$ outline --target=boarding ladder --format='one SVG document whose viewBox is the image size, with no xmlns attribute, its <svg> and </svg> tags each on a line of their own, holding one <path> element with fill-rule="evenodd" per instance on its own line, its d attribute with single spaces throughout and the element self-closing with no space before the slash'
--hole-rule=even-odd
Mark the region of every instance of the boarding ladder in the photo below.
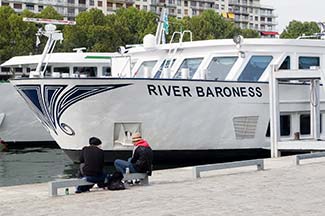
<svg viewBox="0 0 325 216">
<path fill-rule="evenodd" d="M 163 74 L 163 78 L 170 78 L 170 69 L 173 64 L 173 59 L 176 57 L 178 49 L 183 46 L 182 45 L 182 44 L 185 33 L 188 33 L 190 36 L 190 40 L 192 43 L 192 32 L 189 30 L 184 30 L 183 32 L 179 32 L 179 31 L 174 32 L 169 43 L 169 48 L 167 56 L 164 61 L 163 68 L 162 66 Z M 179 42 L 177 43 L 173 43 L 175 38 L 178 34 L 179 36 Z"/>
<path fill-rule="evenodd" d="M 316 151 L 325 150 L 325 141 L 320 140 L 320 79 L 323 84 L 323 88 L 325 88 L 324 84 L 325 78 L 325 72 L 318 67 L 316 67 L 306 70 L 278 70 L 279 66 L 275 64 L 276 65 L 271 65 L 271 68 L 269 80 L 269 90 L 270 112 L 271 144 L 271 157 L 280 157 L 280 151 L 287 150 Z M 280 125 L 279 88 L 279 82 L 284 81 L 290 81 L 293 80 L 305 81 L 310 82 L 310 111 L 311 139 L 305 139 L 303 140 L 299 139 L 286 141 L 280 139 Z"/>
</svg>

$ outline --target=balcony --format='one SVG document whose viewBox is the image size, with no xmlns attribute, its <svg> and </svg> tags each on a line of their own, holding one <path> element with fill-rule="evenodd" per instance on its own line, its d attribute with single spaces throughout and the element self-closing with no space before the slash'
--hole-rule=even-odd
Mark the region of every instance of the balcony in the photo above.
<svg viewBox="0 0 325 216">
<path fill-rule="evenodd" d="M 244 10 L 236 9 L 234 11 L 235 14 L 240 14 L 249 15 L 249 14 L 248 10 Z"/>
</svg>

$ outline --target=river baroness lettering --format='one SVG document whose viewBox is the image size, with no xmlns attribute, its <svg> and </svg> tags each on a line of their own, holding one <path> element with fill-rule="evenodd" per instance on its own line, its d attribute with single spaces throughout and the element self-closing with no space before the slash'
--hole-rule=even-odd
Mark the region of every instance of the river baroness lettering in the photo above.
<svg viewBox="0 0 325 216">
<path fill-rule="evenodd" d="M 148 84 L 147 86 L 148 94 L 152 96 L 161 96 L 184 97 L 218 97 L 222 98 L 233 97 L 251 97 L 249 98 L 258 97 L 262 97 L 262 89 L 259 87 L 246 86 L 226 87 L 204 87 L 200 86 L 192 87 L 187 86 L 169 85 L 158 85 Z"/>
</svg>

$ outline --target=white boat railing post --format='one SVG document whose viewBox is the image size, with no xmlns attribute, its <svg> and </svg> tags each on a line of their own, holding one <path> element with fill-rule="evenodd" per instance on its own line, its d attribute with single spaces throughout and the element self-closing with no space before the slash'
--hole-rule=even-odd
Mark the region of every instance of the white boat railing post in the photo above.
<svg viewBox="0 0 325 216">
<path fill-rule="evenodd" d="M 269 80 L 269 89 L 270 109 L 270 131 L 271 151 L 271 156 L 272 158 L 277 157 L 279 157 L 278 144 L 280 132 L 280 127 L 279 122 L 280 124 L 279 105 L 279 89 L 278 91 L 279 86 L 278 81 L 275 77 L 274 73 L 276 73 L 276 70 L 277 66 L 275 65 L 271 65 L 270 75 Z"/>
<path fill-rule="evenodd" d="M 311 115 L 310 120 L 311 130 L 311 134 L 314 140 L 319 140 L 320 138 L 320 99 L 319 101 L 320 93 L 320 80 L 318 79 L 311 80 L 310 90 L 311 88 L 310 101 Z"/>
</svg>

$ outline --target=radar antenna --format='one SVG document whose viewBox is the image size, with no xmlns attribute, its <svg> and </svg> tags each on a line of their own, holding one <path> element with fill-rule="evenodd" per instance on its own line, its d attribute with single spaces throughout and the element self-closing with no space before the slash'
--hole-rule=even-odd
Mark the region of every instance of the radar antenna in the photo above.
<svg viewBox="0 0 325 216">
<path fill-rule="evenodd" d="M 63 39 L 63 35 L 60 30 L 56 30 L 56 25 L 75 25 L 76 23 L 75 21 L 63 20 L 46 19 L 36 18 L 23 18 L 23 21 L 28 22 L 32 22 L 37 23 L 46 24 L 44 28 L 39 28 L 36 34 L 36 46 L 40 45 L 40 41 L 39 37 L 42 36 L 46 36 L 48 39 L 43 51 L 40 61 L 37 66 L 36 70 L 30 73 L 30 77 L 43 77 L 47 66 L 47 62 L 46 65 L 41 73 L 41 68 L 45 58 L 47 54 L 51 54 L 53 51 L 57 41 L 62 41 Z"/>
</svg>

